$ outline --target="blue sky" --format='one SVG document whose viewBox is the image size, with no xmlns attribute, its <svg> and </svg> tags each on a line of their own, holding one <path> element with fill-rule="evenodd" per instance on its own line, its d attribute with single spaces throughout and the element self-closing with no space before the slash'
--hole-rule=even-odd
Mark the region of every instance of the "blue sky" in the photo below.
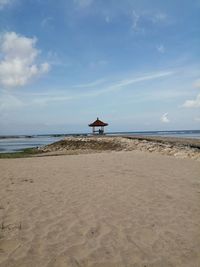
<svg viewBox="0 0 200 267">
<path fill-rule="evenodd" d="M 0 0 L 0 134 L 25 134 L 87 132 L 91 130 L 86 126 L 98 117 L 109 124 L 108 131 L 172 130 L 179 129 L 200 129 L 200 0 L 171 0 L 165 1 L 126 0 L 120 1 L 114 0 Z"/>
</svg>

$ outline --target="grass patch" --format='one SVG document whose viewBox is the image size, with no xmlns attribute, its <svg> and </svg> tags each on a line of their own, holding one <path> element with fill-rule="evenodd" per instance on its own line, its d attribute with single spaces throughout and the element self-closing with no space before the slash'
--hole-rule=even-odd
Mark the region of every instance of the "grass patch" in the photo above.
<svg viewBox="0 0 200 267">
<path fill-rule="evenodd" d="M 0 153 L 0 159 L 11 158 L 22 158 L 29 157 L 39 154 L 41 154 L 41 151 L 39 151 L 35 148 L 27 148 L 23 150 L 18 152 L 10 153 Z"/>
</svg>

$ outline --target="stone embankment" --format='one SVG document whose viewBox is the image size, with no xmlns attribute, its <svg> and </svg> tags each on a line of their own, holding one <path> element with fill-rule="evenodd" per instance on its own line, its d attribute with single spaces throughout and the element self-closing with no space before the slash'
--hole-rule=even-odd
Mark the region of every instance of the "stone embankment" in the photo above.
<svg viewBox="0 0 200 267">
<path fill-rule="evenodd" d="M 153 137 L 133 137 L 109 136 L 105 136 L 101 137 L 97 136 L 92 136 L 90 137 L 67 137 L 62 140 L 46 146 L 39 148 L 38 147 L 39 151 L 44 152 L 50 154 L 73 154 L 88 153 L 106 151 L 130 151 L 135 150 L 160 153 L 166 155 L 174 156 L 178 158 L 191 158 L 200 161 L 200 140 L 186 139 L 175 138 Z"/>
</svg>

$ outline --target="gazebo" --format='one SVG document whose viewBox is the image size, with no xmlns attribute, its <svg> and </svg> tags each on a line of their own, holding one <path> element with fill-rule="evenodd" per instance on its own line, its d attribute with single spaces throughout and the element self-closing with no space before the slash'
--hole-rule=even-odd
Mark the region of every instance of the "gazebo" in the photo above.
<svg viewBox="0 0 200 267">
<path fill-rule="evenodd" d="M 97 116 L 97 120 L 87 126 L 94 128 L 93 129 L 93 131 L 92 131 L 94 135 L 97 131 L 99 134 L 104 134 L 104 127 L 109 125 L 107 124 L 109 123 L 105 123 L 100 120 L 99 119 Z M 96 127 L 100 128 L 97 130 L 95 130 L 95 126 Z"/>
</svg>

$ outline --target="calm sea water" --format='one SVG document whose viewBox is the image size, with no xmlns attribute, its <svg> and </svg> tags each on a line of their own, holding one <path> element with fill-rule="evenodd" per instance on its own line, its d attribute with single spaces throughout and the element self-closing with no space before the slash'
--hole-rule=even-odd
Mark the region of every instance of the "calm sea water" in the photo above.
<svg viewBox="0 0 200 267">
<path fill-rule="evenodd" d="M 64 138 L 64 136 L 57 136 L 57 137 L 49 135 L 45 135 L 43 136 L 34 136 L 28 137 L 20 136 L 16 138 L 6 138 L 0 139 L 0 153 L 14 152 L 21 151 L 26 148 L 30 148 L 43 146 L 60 140 Z M 108 133 L 109 136 L 109 134 L 116 135 L 140 135 L 163 136 L 174 137 L 185 138 L 200 139 L 200 130 L 196 130 L 196 131 L 191 130 L 191 131 L 163 131 L 141 132 L 118 132 Z"/>
<path fill-rule="evenodd" d="M 21 151 L 26 148 L 30 148 L 43 146 L 60 140 L 64 137 L 58 137 L 46 136 L 34 137 L 34 136 L 30 138 L 26 137 L 10 138 L 8 138 L 0 139 L 0 153 L 14 152 Z"/>
<path fill-rule="evenodd" d="M 136 135 L 153 136 L 157 136 L 170 137 L 187 138 L 196 139 L 200 139 L 200 130 L 187 130 L 185 131 L 154 131 L 136 132 L 121 132 L 113 133 L 111 134 L 118 135 Z"/>
</svg>

